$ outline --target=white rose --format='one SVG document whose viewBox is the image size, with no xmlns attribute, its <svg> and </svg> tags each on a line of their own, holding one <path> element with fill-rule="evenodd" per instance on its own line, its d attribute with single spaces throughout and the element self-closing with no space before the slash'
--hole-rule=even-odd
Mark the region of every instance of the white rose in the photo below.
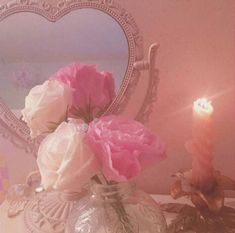
<svg viewBox="0 0 235 233">
<path fill-rule="evenodd" d="M 73 121 L 67 123 L 65 122 L 61 123 L 55 131 L 47 136 L 42 142 L 39 148 L 37 160 L 38 165 L 41 176 L 41 184 L 45 189 L 52 188 L 59 190 L 74 192 L 80 192 L 84 186 L 87 184 L 91 177 L 97 174 L 99 170 L 99 166 L 96 158 L 94 154 L 90 149 L 90 147 L 86 144 L 85 139 L 87 125 L 83 124 L 78 124 Z"/>
<path fill-rule="evenodd" d="M 28 95 L 25 100 L 25 107 L 22 111 L 23 120 L 25 121 L 30 129 L 32 138 L 44 133 L 52 132 L 56 127 L 59 124 L 65 119 L 67 112 L 68 107 L 72 104 L 72 89 L 68 86 L 58 81 L 54 80 L 48 80 L 50 81 L 45 81 L 42 85 L 38 85 L 31 89 Z"/>
</svg>

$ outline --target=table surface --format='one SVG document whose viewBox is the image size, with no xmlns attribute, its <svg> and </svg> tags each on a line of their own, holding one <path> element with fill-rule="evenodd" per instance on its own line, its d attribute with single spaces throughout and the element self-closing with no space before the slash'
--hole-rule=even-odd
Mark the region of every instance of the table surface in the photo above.
<svg viewBox="0 0 235 233">
<path fill-rule="evenodd" d="M 23 214 L 20 214 L 15 217 L 11 218 L 8 218 L 7 215 L 8 206 L 8 202 L 4 201 L 0 207 L 0 233 L 28 233 L 24 226 L 23 219 Z M 172 199 L 169 195 L 152 195 L 153 199 L 157 202 L 161 204 L 168 203 L 177 203 L 190 204 L 190 200 L 186 198 L 180 198 L 176 200 Z M 225 203 L 227 205 L 235 208 L 235 198 L 226 198 Z M 165 213 L 165 215 L 168 225 L 174 217 L 174 215 L 173 214 Z"/>
</svg>

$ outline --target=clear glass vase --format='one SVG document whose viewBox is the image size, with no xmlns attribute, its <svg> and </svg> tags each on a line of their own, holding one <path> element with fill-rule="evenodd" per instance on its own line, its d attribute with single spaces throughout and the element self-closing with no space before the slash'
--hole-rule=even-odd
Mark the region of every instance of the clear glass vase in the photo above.
<svg viewBox="0 0 235 233">
<path fill-rule="evenodd" d="M 65 233 L 166 233 L 166 221 L 157 203 L 147 194 L 139 190 L 137 190 L 135 185 L 131 183 L 119 183 L 117 184 L 109 185 L 93 184 L 91 187 L 91 193 L 86 196 L 77 203 L 74 208 L 67 221 Z"/>
</svg>

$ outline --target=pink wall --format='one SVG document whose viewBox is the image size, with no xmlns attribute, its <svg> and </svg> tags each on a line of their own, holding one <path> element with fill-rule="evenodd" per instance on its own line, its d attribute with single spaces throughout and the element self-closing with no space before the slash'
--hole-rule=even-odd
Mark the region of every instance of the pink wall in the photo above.
<svg viewBox="0 0 235 233">
<path fill-rule="evenodd" d="M 216 168 L 224 172 L 224 174 L 235 177 L 235 109 L 234 105 L 235 95 L 235 82 L 234 84 L 235 70 L 234 64 L 235 58 L 235 0 L 150 0 L 146 1 L 138 0 L 120 0 L 120 3 L 128 9 L 133 15 L 143 34 L 146 53 L 150 44 L 156 41 L 161 44 L 158 56 L 158 65 L 161 80 L 159 88 L 158 101 L 155 105 L 153 114 L 151 116 L 149 126 L 161 135 L 167 143 L 168 151 L 168 159 L 144 174 L 144 182 L 141 181 L 142 186 L 153 192 L 164 192 L 168 191 L 172 180 L 169 175 L 179 170 L 183 170 L 190 167 L 191 162 L 190 157 L 186 152 L 184 148 L 184 144 L 191 135 L 191 111 L 190 104 L 199 97 L 204 96 L 212 97 L 213 103 L 215 110 L 214 118 L 215 124 L 215 159 L 214 163 Z M 152 178 L 146 183 L 146 177 L 151 174 Z M 141 92 L 141 88 L 137 91 Z"/>
<path fill-rule="evenodd" d="M 22 149 L 20 149 L 15 146 L 7 139 L 0 137 L 0 154 L 2 158 L 6 161 L 6 166 L 9 180 L 11 185 L 14 184 L 20 183 L 24 183 L 26 180 L 27 175 L 31 172 L 37 170 L 36 159 L 30 154 L 25 153 Z"/>
</svg>

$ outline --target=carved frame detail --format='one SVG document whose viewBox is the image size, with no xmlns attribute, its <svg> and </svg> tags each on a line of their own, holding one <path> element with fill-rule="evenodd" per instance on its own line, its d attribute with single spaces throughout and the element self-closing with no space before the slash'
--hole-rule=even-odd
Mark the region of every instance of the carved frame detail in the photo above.
<svg viewBox="0 0 235 233">
<path fill-rule="evenodd" d="M 159 76 L 159 72 L 157 68 L 155 68 L 155 63 L 157 52 L 159 48 L 160 45 L 157 43 L 155 43 L 150 46 L 149 51 L 148 57 L 148 61 L 143 61 L 142 63 L 142 67 L 143 69 L 147 69 L 149 73 L 149 76 L 148 85 L 145 97 L 143 103 L 138 112 L 135 119 L 142 122 L 147 122 L 149 121 L 149 117 L 152 112 L 153 105 L 157 100 L 157 92 L 160 80 Z M 135 65 L 137 64 L 138 66 L 138 61 Z"/>
</svg>

